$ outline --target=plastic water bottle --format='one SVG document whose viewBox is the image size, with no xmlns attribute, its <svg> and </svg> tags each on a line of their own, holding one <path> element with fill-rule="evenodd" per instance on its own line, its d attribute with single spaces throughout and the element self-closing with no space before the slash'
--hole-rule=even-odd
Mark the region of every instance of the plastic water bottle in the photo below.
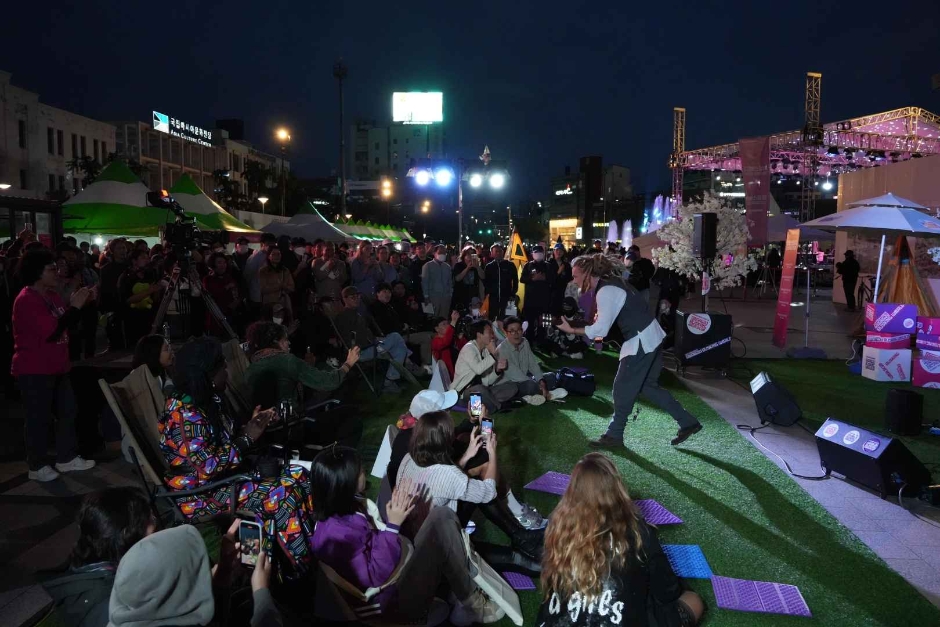
<svg viewBox="0 0 940 627">
<path fill-rule="evenodd" d="M 603 350 L 603 338 L 594 338 L 594 345 L 595 351 L 597 354 L 601 354 Z"/>
</svg>

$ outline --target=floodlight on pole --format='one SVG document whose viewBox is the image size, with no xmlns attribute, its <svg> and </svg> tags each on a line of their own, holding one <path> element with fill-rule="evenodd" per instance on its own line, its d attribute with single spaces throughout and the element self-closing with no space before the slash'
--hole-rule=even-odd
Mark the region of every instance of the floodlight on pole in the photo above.
<svg viewBox="0 0 940 627">
<path fill-rule="evenodd" d="M 449 169 L 443 168 L 436 170 L 434 177 L 437 184 L 441 187 L 445 187 L 449 186 L 452 181 L 454 177 L 452 172 Z"/>
<path fill-rule="evenodd" d="M 474 188 L 479 188 L 483 183 L 483 177 L 480 173 L 475 173 L 470 176 L 469 181 L 470 186 Z"/>
<path fill-rule="evenodd" d="M 504 186 L 505 182 L 505 176 L 501 173 L 494 173 L 489 176 L 489 182 L 491 187 L 495 189 L 500 189 Z"/>
<path fill-rule="evenodd" d="M 416 183 L 420 186 L 426 186 L 429 182 L 431 177 L 429 172 L 426 170 L 420 170 L 415 173 L 414 178 Z"/>
</svg>

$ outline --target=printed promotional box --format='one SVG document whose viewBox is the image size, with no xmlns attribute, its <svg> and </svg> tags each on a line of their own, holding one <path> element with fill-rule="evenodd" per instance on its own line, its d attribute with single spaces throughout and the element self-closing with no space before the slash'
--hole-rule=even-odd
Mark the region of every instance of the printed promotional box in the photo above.
<svg viewBox="0 0 940 627">
<path fill-rule="evenodd" d="M 865 330 L 886 333 L 913 333 L 916 327 L 917 311 L 916 305 L 883 303 L 867 303 L 865 313 Z"/>
<path fill-rule="evenodd" d="M 933 317 L 917 316 L 916 323 L 917 333 L 925 335 L 940 335 L 940 318 Z"/>
<path fill-rule="evenodd" d="M 940 335 L 925 335 L 919 334 L 915 336 L 916 349 L 924 351 L 940 351 Z"/>
<path fill-rule="evenodd" d="M 921 359 L 932 360 L 940 361 L 940 350 L 920 350 L 914 355 L 914 359 L 921 358 Z"/>
<path fill-rule="evenodd" d="M 912 353 L 911 349 L 880 349 L 866 346 L 863 350 L 861 373 L 863 377 L 876 381 L 893 382 L 906 382 L 910 380 Z"/>
<path fill-rule="evenodd" d="M 869 330 L 866 334 L 866 341 L 865 346 L 874 348 L 897 349 L 903 349 L 910 348 L 911 342 L 911 334 L 881 333 Z"/>
<path fill-rule="evenodd" d="M 940 388 L 940 359 L 932 359 L 924 357 L 924 353 L 920 352 L 915 355 L 912 365 L 912 383 L 914 387 L 929 388 Z"/>
</svg>

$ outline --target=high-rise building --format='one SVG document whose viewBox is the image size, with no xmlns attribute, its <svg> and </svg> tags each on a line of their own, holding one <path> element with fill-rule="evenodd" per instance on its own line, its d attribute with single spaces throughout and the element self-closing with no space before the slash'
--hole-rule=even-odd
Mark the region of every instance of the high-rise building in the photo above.
<svg viewBox="0 0 940 627">
<path fill-rule="evenodd" d="M 386 127 L 375 126 L 374 122 L 358 121 L 350 127 L 350 138 L 348 154 L 351 162 L 348 170 L 351 179 L 366 180 L 375 180 L 385 176 L 400 179 L 404 178 L 415 160 L 423 158 L 442 158 L 444 154 L 444 130 L 441 124 L 425 125 L 396 124 Z"/>
<path fill-rule="evenodd" d="M 102 164 L 116 147 L 114 125 L 98 121 L 42 103 L 37 94 L 11 84 L 11 73 L 0 71 L 0 184 L 9 184 L 12 192 L 19 196 L 38 198 L 54 195 L 77 192 L 80 188 L 81 173 L 72 171 L 68 166 L 69 161 L 88 156 Z"/>
</svg>

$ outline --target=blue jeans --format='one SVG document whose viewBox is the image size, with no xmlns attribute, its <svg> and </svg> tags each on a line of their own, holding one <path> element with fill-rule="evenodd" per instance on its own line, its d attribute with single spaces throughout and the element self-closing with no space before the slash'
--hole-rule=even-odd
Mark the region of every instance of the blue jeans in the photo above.
<svg viewBox="0 0 940 627">
<path fill-rule="evenodd" d="M 401 335 L 394 331 L 383 338 L 382 344 L 378 345 L 379 350 L 378 355 L 387 355 L 399 364 L 404 364 L 405 360 L 411 353 Z M 376 346 L 371 346 L 361 350 L 360 357 L 362 361 L 370 361 L 376 358 Z M 397 380 L 401 377 L 397 369 L 393 367 L 389 367 L 386 377 L 389 380 Z"/>
<path fill-rule="evenodd" d="M 52 421 L 56 420 L 56 463 L 64 463 L 70 461 L 77 455 L 77 438 L 75 429 L 76 403 L 68 374 L 49 375 L 23 374 L 17 377 L 17 383 L 22 395 L 26 419 L 25 424 L 27 451 L 27 461 L 30 470 L 38 470 L 49 463 L 47 456 L 49 427 Z"/>
</svg>

